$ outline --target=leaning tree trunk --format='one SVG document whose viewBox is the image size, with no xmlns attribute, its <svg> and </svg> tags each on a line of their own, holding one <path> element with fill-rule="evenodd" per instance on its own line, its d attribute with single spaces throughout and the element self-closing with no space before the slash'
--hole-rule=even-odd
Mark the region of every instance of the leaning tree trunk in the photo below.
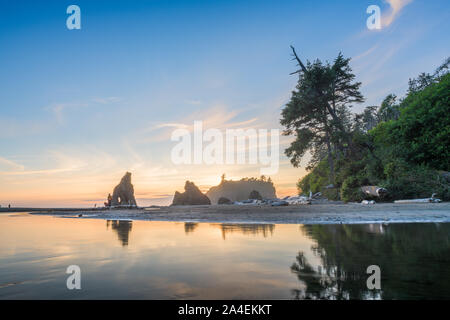
<svg viewBox="0 0 450 320">
<path fill-rule="evenodd" d="M 329 176 L 329 183 L 334 185 L 335 176 L 334 167 L 334 161 L 333 157 L 332 146 L 330 140 L 330 135 L 328 130 L 327 128 L 325 139 L 326 137 L 327 153 L 327 157 L 330 171 Z"/>
</svg>

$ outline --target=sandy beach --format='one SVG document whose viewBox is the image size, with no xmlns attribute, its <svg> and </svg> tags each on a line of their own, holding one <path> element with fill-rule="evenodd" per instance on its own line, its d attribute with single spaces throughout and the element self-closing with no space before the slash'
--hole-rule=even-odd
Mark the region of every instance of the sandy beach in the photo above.
<svg viewBox="0 0 450 320">
<path fill-rule="evenodd" d="M 277 224 L 332 224 L 389 223 L 450 222 L 450 203 L 445 203 L 429 203 L 403 204 L 383 203 L 371 205 L 366 205 L 353 203 L 349 204 L 328 204 L 294 205 L 283 207 L 273 207 L 265 205 L 258 206 L 252 205 L 224 205 L 194 206 L 176 206 L 140 209 L 128 209 L 64 210 L 60 209 L 36 211 L 31 214 L 43 214 L 69 218 L 88 219 L 123 220 L 138 220 L 188 222 L 240 223 Z"/>
</svg>

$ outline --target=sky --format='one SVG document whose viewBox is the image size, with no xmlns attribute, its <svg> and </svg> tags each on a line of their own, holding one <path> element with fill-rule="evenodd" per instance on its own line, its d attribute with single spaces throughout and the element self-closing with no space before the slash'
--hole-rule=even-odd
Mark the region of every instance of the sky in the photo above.
<svg viewBox="0 0 450 320">
<path fill-rule="evenodd" d="M 126 171 L 131 171 L 138 205 L 169 204 L 175 190 L 182 191 L 185 180 L 192 180 L 204 191 L 219 183 L 223 172 L 229 180 L 260 176 L 261 164 L 174 164 L 170 152 L 176 144 L 170 137 L 175 128 L 186 128 L 191 131 L 194 121 L 203 121 L 204 128 L 216 128 L 223 131 L 229 128 L 280 129 L 280 113 L 295 86 L 297 77 L 289 74 L 296 70 L 289 46 L 293 45 L 302 59 L 331 61 L 341 52 L 352 59 L 351 65 L 367 101 L 352 108 L 359 113 L 365 106 L 378 105 L 391 92 L 402 98 L 406 91 L 408 80 L 422 72 L 433 72 L 450 54 L 450 2 L 441 0 L 270 1 L 198 0 L 182 1 L 103 1 L 98 0 L 80 1 L 14 1 L 0 0 L 0 205 L 47 207 L 88 207 L 101 204 Z M 271 176 L 279 197 L 296 194 L 296 181 L 306 174 L 305 162 L 298 168 L 293 167 L 283 153 L 292 138 L 280 137 L 280 170 Z M 81 29 L 69 30 L 66 25 L 68 5 L 77 4 L 81 10 Z M 369 30 L 365 23 L 370 15 L 365 11 L 372 4 L 381 8 L 381 30 Z"/>
</svg>

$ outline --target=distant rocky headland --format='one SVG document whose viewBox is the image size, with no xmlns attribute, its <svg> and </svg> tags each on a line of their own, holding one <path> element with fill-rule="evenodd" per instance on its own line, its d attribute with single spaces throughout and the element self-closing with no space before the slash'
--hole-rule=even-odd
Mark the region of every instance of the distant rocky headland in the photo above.
<svg viewBox="0 0 450 320">
<path fill-rule="evenodd" d="M 259 200 L 266 199 L 276 199 L 276 191 L 271 179 L 263 176 L 259 179 L 255 178 L 244 178 L 238 181 L 226 180 L 223 174 L 220 184 L 210 188 L 206 194 L 203 194 L 197 186 L 192 181 L 185 181 L 184 192 L 175 191 L 172 205 L 200 205 L 223 204 L 231 204 L 235 202 L 251 199 Z M 137 203 L 135 198 L 133 185 L 131 182 L 131 172 L 126 172 L 119 183 L 114 189 L 112 195 L 108 193 L 107 201 L 104 203 L 106 208 L 128 208 L 137 207 Z"/>
<path fill-rule="evenodd" d="M 172 206 L 137 207 L 134 195 L 134 189 L 131 183 L 131 173 L 127 172 L 116 187 L 103 208 L 98 207 L 86 209 L 29 209 L 21 208 L 20 212 L 78 218 L 87 218 L 111 220 L 141 220 L 164 221 L 197 222 L 242 223 L 294 223 L 298 224 L 359 223 L 429 222 L 450 222 L 450 216 L 449 203 L 436 203 L 432 202 L 395 204 L 396 203 L 381 203 L 374 205 L 366 205 L 359 203 L 345 204 L 341 202 L 335 203 L 312 198 L 308 203 L 314 201 L 314 206 L 305 206 L 301 202 L 275 199 L 275 189 L 270 179 L 242 179 L 238 181 L 228 181 L 223 178 L 219 185 L 210 189 L 205 196 L 192 181 L 186 181 L 184 192 L 175 192 L 174 200 Z M 16 212 L 18 208 L 4 208 L 10 212 Z M 220 198 L 221 205 L 215 204 Z M 282 207 L 278 202 L 286 202 Z M 124 222 L 123 227 L 128 227 Z M 126 246 L 125 236 L 123 239 Z"/>
<path fill-rule="evenodd" d="M 254 198 L 258 192 L 262 199 L 272 199 L 276 198 L 276 190 L 270 178 L 261 177 L 260 179 L 252 178 L 245 178 L 236 181 L 230 180 L 226 180 L 223 176 L 221 183 L 217 186 L 211 187 L 206 194 L 211 201 L 212 204 L 218 204 L 220 198 L 224 198 L 228 199 L 232 202 L 245 200 Z"/>
<path fill-rule="evenodd" d="M 238 181 L 226 180 L 224 175 L 222 178 L 221 183 L 217 186 L 210 188 L 206 195 L 202 193 L 198 187 L 192 181 L 186 181 L 183 193 L 176 191 L 173 200 L 172 205 L 199 205 L 222 204 L 231 204 L 237 201 L 241 201 L 251 199 L 259 200 L 266 199 L 272 199 L 276 198 L 276 193 L 274 185 L 270 178 L 261 177 L 260 179 L 252 178 L 244 178 Z"/>
</svg>

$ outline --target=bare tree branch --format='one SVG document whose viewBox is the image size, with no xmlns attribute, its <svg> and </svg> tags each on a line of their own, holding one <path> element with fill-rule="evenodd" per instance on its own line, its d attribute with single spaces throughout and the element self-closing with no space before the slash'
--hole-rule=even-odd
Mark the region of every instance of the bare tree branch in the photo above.
<svg viewBox="0 0 450 320">
<path fill-rule="evenodd" d="M 290 47 L 291 48 L 293 52 L 294 58 L 295 59 L 292 59 L 297 61 L 299 66 L 301 67 L 301 71 L 304 71 L 302 72 L 307 72 L 307 70 L 306 68 L 298 56 L 296 52 L 294 47 L 291 44 Z M 300 71 L 299 69 L 298 71 L 297 71 L 293 73 L 290 74 L 292 74 L 299 73 Z"/>
</svg>

